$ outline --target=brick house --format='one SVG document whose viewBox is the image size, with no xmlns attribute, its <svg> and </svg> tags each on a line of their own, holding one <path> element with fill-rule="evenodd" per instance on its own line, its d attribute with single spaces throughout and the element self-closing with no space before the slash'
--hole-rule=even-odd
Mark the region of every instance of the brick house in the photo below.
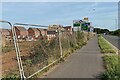
<svg viewBox="0 0 120 80">
<path fill-rule="evenodd" d="M 62 28 L 66 29 L 64 30 L 67 31 L 72 31 L 72 27 L 70 26 L 66 26 Z"/>
<path fill-rule="evenodd" d="M 53 30 L 62 29 L 63 25 L 49 25 L 48 29 L 51 30 Z"/>
<path fill-rule="evenodd" d="M 47 33 L 47 40 L 49 40 L 56 37 L 56 30 L 48 30 Z"/>
<path fill-rule="evenodd" d="M 21 26 L 15 26 L 15 28 L 16 34 L 18 39 L 26 39 L 28 35 L 28 33 L 26 29 L 27 28 L 25 28 Z"/>
<path fill-rule="evenodd" d="M 0 29 L 1 39 L 2 37 L 1 41 L 2 39 L 2 46 L 5 46 L 9 43 L 11 43 L 11 38 L 12 40 L 11 34 L 11 30 L 9 29 Z"/>
<path fill-rule="evenodd" d="M 37 39 L 41 36 L 41 32 L 36 28 L 29 28 L 28 30 L 28 34 L 29 38 Z"/>
<path fill-rule="evenodd" d="M 9 29 L 1 29 L 2 35 L 6 36 L 10 36 L 11 34 L 11 30 Z"/>
<path fill-rule="evenodd" d="M 43 36 L 47 35 L 47 29 L 37 28 L 42 36 L 45 37 Z"/>
</svg>

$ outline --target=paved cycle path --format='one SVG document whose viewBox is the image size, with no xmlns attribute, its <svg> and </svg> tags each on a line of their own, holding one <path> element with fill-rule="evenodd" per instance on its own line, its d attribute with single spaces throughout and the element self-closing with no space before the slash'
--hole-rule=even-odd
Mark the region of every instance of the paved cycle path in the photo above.
<svg viewBox="0 0 120 80">
<path fill-rule="evenodd" d="M 98 40 L 96 36 L 94 37 L 88 41 L 88 43 L 80 49 L 78 50 L 66 59 L 66 61 L 58 65 L 58 67 L 57 67 L 48 73 L 46 77 L 45 75 L 45 78 L 94 78 L 98 77 L 98 75 L 102 73 L 103 72 L 104 72 L 103 62 L 102 57 L 102 53 L 101 55 L 100 50 L 98 44 Z"/>
</svg>

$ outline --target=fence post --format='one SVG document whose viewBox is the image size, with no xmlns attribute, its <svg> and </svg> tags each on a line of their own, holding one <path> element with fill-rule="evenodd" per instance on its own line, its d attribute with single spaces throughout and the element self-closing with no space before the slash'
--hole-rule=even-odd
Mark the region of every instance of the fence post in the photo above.
<svg viewBox="0 0 120 80">
<path fill-rule="evenodd" d="M 0 20 L 0 22 L 4 23 L 8 23 L 10 25 L 12 32 L 14 44 L 16 52 L 18 64 L 20 73 L 21 80 L 25 80 L 26 78 L 24 74 L 23 67 L 21 61 L 20 62 L 21 58 L 19 48 L 17 42 L 17 40 L 15 39 L 17 39 L 15 30 L 14 29 L 14 25 L 11 25 L 13 24 L 7 21 Z"/>
<path fill-rule="evenodd" d="M 60 35 L 61 31 L 59 29 L 58 32 L 59 40 L 60 52 L 60 58 L 63 59 L 63 55 L 61 42 L 61 33 Z"/>
<path fill-rule="evenodd" d="M 0 32 L 0 52 L 2 55 L 2 29 Z M 1 70 L 0 75 L 0 79 L 2 79 L 2 65 L 0 65 L 0 72 Z M 2 64 L 2 56 L 0 56 L 0 64 Z"/>
</svg>

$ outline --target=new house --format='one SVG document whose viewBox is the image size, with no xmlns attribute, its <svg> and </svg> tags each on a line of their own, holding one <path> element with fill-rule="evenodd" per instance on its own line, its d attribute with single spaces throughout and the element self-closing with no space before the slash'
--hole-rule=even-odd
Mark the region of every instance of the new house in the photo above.
<svg viewBox="0 0 120 80">
<path fill-rule="evenodd" d="M 5 46 L 9 43 L 11 43 L 11 38 L 12 40 L 11 34 L 11 30 L 9 29 L 0 29 L 1 39 L 2 37 L 1 41 L 2 39 L 2 46 Z"/>
<path fill-rule="evenodd" d="M 50 40 L 56 37 L 56 30 L 48 30 L 47 33 L 47 39 Z"/>
<path fill-rule="evenodd" d="M 19 26 L 14 26 L 15 28 L 16 33 L 17 37 L 17 38 L 23 40 L 21 39 L 26 39 L 28 35 L 28 33 L 25 27 Z"/>
<path fill-rule="evenodd" d="M 41 32 L 36 28 L 30 28 L 29 27 L 28 32 L 29 39 L 33 39 L 31 40 L 35 39 L 34 40 L 39 38 L 41 36 Z"/>
<path fill-rule="evenodd" d="M 47 29 L 40 28 L 36 28 L 38 29 L 40 33 L 43 37 L 47 35 Z"/>
</svg>

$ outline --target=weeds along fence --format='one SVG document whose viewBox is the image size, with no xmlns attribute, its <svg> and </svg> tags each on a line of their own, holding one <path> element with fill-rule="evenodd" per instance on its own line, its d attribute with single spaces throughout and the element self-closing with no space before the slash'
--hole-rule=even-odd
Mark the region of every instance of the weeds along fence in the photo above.
<svg viewBox="0 0 120 80">
<path fill-rule="evenodd" d="M 91 32 L 87 33 L 89 32 L 81 32 L 83 31 L 73 32 L 66 31 L 62 32 L 57 33 L 59 32 L 57 32 L 53 35 L 49 35 L 52 37 L 48 38 L 47 39 L 47 34 L 45 38 L 41 38 L 36 40 L 28 41 L 19 41 L 18 43 L 20 48 L 20 52 L 22 59 L 23 66 L 26 78 L 27 77 L 37 77 L 41 74 L 37 75 L 35 74 L 38 71 L 44 68 L 53 62 L 60 59 L 62 54 L 62 57 L 63 59 L 67 57 L 69 54 L 73 53 L 73 51 L 79 48 L 80 48 L 87 43 L 87 42 L 94 34 Z M 14 67 L 13 72 L 12 70 L 12 75 L 10 71 L 9 69 L 8 72 L 5 77 L 20 77 L 19 75 L 19 71 L 16 71 L 19 66 L 15 65 L 14 66 L 18 66 L 17 67 Z M 17 60 L 15 55 L 14 58 L 12 57 L 16 62 L 17 63 Z M 30 75 L 33 75 L 34 74 L 36 75 L 32 76 Z M 48 69 L 44 70 L 47 71 L 47 70 Z M 12 65 L 12 60 L 11 63 Z M 61 50 L 60 48 L 61 46 Z"/>
<path fill-rule="evenodd" d="M 80 32 L 76 33 L 78 32 L 74 33 L 66 32 L 59 32 L 61 33 L 57 33 L 56 32 L 55 37 L 51 37 L 49 40 L 45 39 L 41 40 L 38 40 L 34 42 L 33 43 L 32 47 L 30 47 L 30 51 L 29 56 L 24 56 L 22 59 L 24 63 L 23 64 L 26 78 L 27 77 L 28 77 L 32 74 L 33 74 L 37 71 L 41 69 L 50 64 L 56 60 L 58 60 L 61 56 L 61 54 L 64 59 L 66 57 L 76 49 L 85 44 L 86 42 L 84 38 L 84 33 Z M 63 49 L 60 49 L 60 45 L 61 47 Z M 62 55 L 61 53 L 62 50 Z"/>
<path fill-rule="evenodd" d="M 1 78 L 5 77 L 9 77 L 10 75 L 10 74 L 14 76 L 14 74 L 18 74 L 19 72 L 18 73 L 19 70 L 17 64 L 16 56 L 15 49 L 13 42 L 13 40 L 11 36 L 10 35 L 10 29 L 5 29 L 0 28 L 0 35 L 1 43 L 0 41 L 1 45 L 0 44 L 1 51 L 1 55 L 0 53 L 1 61 L 1 69 L 2 67 L 0 74 L 1 72 L 2 77 L 1 75 Z M 1 27 L 4 26 L 8 27 L 9 28 L 11 27 L 7 24 L 5 23 L 0 23 Z"/>
</svg>

